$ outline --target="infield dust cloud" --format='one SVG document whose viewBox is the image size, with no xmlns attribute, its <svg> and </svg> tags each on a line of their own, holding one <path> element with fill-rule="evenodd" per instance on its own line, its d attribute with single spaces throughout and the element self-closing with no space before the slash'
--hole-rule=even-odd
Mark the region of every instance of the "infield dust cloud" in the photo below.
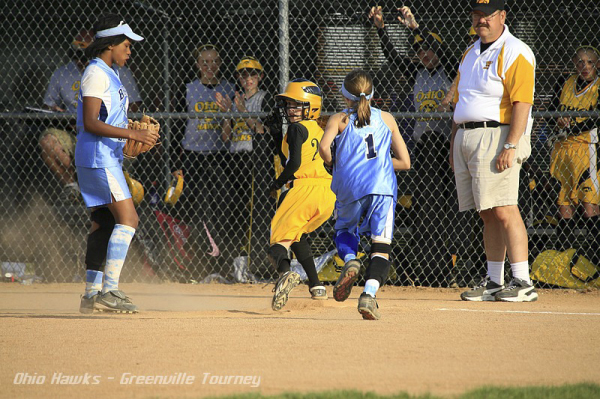
<svg viewBox="0 0 600 399">
<path fill-rule="evenodd" d="M 78 269 L 81 265 L 78 258 L 83 254 L 81 249 L 84 244 L 85 235 L 81 236 L 81 231 L 88 229 L 85 219 L 80 221 L 80 227 L 69 226 L 59 213 L 60 209 L 52 207 L 45 203 L 41 197 L 36 195 L 22 212 L 8 210 L 0 216 L 0 262 L 27 263 L 27 273 L 40 277 L 46 282 L 72 282 L 77 274 L 83 274 L 83 269 Z M 78 215 L 68 215 L 73 218 Z"/>
</svg>

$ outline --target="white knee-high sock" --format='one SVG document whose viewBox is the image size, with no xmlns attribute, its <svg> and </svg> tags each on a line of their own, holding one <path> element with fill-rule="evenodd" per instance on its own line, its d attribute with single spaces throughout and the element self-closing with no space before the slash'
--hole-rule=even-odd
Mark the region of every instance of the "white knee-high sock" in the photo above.
<svg viewBox="0 0 600 399">
<path fill-rule="evenodd" d="M 106 264 L 104 272 L 104 282 L 102 290 L 102 293 L 119 289 L 118 288 L 118 284 L 121 271 L 131 242 L 136 230 L 132 227 L 120 224 L 115 224 L 114 228 L 109 241 L 107 253 Z"/>
</svg>

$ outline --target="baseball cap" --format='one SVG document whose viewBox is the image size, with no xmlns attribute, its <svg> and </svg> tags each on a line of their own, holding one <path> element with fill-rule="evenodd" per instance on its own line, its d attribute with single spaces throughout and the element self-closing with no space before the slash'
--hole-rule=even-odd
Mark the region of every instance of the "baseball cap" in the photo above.
<svg viewBox="0 0 600 399">
<path fill-rule="evenodd" d="M 251 56 L 244 56 L 241 60 L 236 67 L 236 71 L 240 71 L 244 69 L 254 69 L 262 72 L 263 68 L 261 64 L 255 57 Z"/>
<path fill-rule="evenodd" d="M 492 14 L 497 10 L 505 10 L 505 0 L 471 0 L 472 7 L 472 11 L 480 11 L 488 15 Z"/>
<path fill-rule="evenodd" d="M 420 35 L 419 32 L 413 36 L 412 41 L 412 46 L 415 52 L 417 52 L 420 50 L 424 50 L 426 51 L 430 49 L 435 52 L 439 50 L 443 42 L 442 38 L 435 32 L 428 31 Z"/>
</svg>

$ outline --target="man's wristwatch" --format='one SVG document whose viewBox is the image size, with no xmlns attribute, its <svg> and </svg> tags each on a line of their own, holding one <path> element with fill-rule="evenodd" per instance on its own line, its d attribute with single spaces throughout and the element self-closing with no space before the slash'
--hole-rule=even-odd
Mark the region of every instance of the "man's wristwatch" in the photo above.
<svg viewBox="0 0 600 399">
<path fill-rule="evenodd" d="M 506 142 L 504 145 L 504 149 L 508 150 L 512 149 L 516 149 L 517 148 L 515 144 L 510 143 Z"/>
</svg>

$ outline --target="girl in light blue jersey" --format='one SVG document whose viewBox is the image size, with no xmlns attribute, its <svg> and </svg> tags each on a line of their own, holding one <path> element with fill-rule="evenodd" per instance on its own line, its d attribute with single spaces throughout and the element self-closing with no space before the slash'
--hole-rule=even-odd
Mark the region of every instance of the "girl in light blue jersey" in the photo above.
<svg viewBox="0 0 600 399">
<path fill-rule="evenodd" d="M 342 89 L 347 108 L 329 119 L 323 138 L 319 146 L 319 151 L 327 166 L 331 168 L 333 177 L 331 187 L 337 198 L 335 211 L 336 219 L 335 229 L 336 233 L 335 241 L 339 256 L 344 260 L 345 265 L 334 288 L 334 298 L 339 302 L 347 299 L 358 276 L 361 263 L 357 258 L 359 234 L 370 234 L 372 241 L 370 259 L 366 272 L 365 288 L 359 299 L 358 309 L 364 319 L 375 320 L 380 318 L 375 296 L 378 289 L 386 281 L 390 266 L 389 256 L 393 234 L 394 216 L 397 188 L 395 170 L 405 170 L 410 168 L 410 157 L 393 115 L 369 106 L 374 90 L 371 76 L 363 70 L 354 70 L 346 76 Z M 394 159 L 389 153 L 393 149 Z"/>
<path fill-rule="evenodd" d="M 75 161 L 80 189 L 87 207 L 91 209 L 92 226 L 88 238 L 86 256 L 86 289 L 80 303 L 80 313 L 92 313 L 94 309 L 128 313 L 137 313 L 137 308 L 118 287 L 121 270 L 130 244 L 138 224 L 138 217 L 122 170 L 123 150 L 126 139 L 131 138 L 149 145 L 154 145 L 159 134 L 148 130 L 127 130 L 128 96 L 115 67 L 123 67 L 130 56 L 132 41 L 142 41 L 142 37 L 134 33 L 117 14 L 106 14 L 94 24 L 95 40 L 85 49 L 87 57 L 91 60 L 82 77 L 77 109 L 77 143 L 75 151 Z M 102 273 L 102 266 L 106 259 L 106 265 Z"/>
</svg>

